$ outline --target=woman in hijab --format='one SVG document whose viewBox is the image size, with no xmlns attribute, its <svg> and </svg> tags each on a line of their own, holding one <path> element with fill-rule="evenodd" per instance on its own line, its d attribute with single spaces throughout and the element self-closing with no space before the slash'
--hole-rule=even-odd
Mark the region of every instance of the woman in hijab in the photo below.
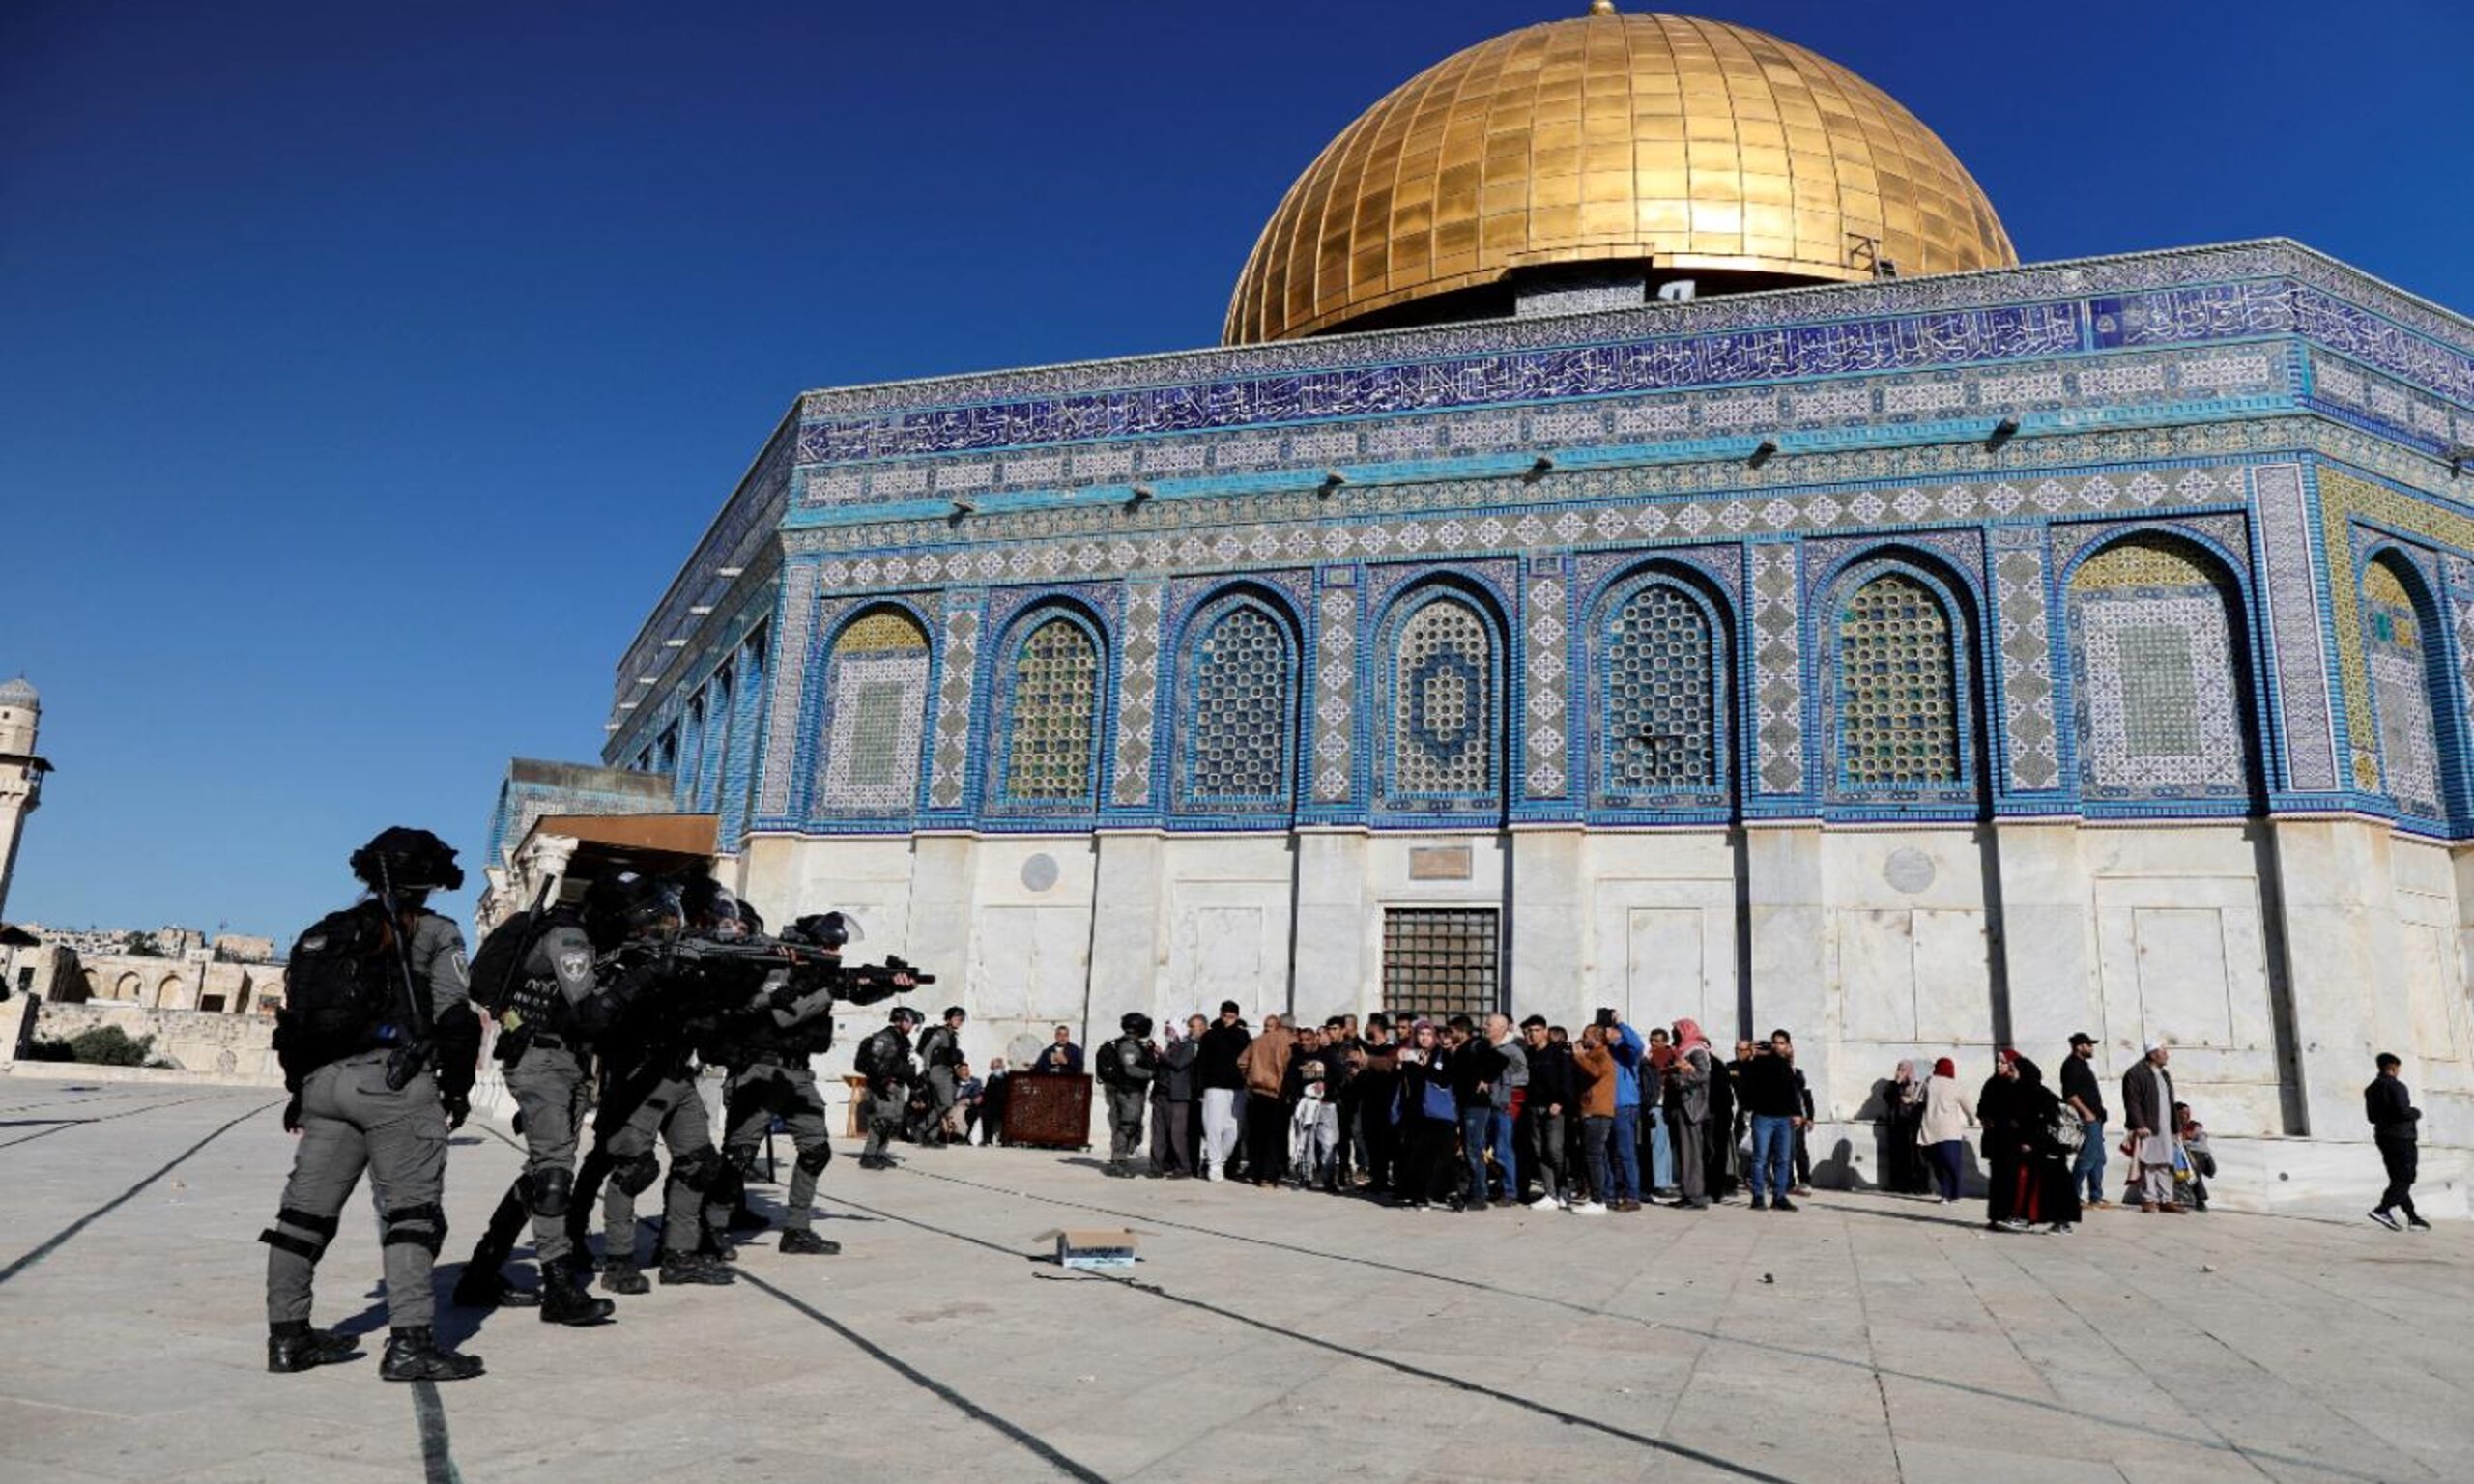
<svg viewBox="0 0 2474 1484">
<path fill-rule="evenodd" d="M 1884 1089 L 1884 1175 L 1885 1187 L 1893 1193 L 1908 1194 L 1921 1193 L 1926 1189 L 1918 1133 L 1926 1083 L 1917 1077 L 1913 1061 L 1900 1060 L 1893 1077 Z"/>
<path fill-rule="evenodd" d="M 2045 1086 L 2040 1068 L 2028 1058 L 2017 1055 L 2013 1061 L 2016 1079 L 2010 1094 L 2011 1140 L 2017 1154 L 2007 1218 L 2000 1225 L 2004 1231 L 2024 1231 L 2038 1223 L 2057 1232 L 2069 1231 L 2081 1217 L 2080 1197 L 2070 1171 L 2072 1151 L 2062 1144 L 2058 1131 L 2068 1115 L 2058 1096 Z"/>
<path fill-rule="evenodd" d="M 1926 1081 L 1915 1139 L 1930 1165 L 1942 1204 L 1952 1204 L 1959 1198 L 1966 1131 L 1975 1118 L 1956 1081 L 1955 1062 L 1946 1057 L 1936 1060 L 1931 1078 Z"/>
<path fill-rule="evenodd" d="M 2012 1216 L 2022 1147 L 2016 1127 L 2019 1053 L 2006 1047 L 1998 1054 L 1996 1070 L 1979 1090 L 1976 1108 L 1982 1130 L 1980 1149 L 1986 1164 L 1988 1183 L 1987 1226 L 1999 1229 Z"/>
</svg>

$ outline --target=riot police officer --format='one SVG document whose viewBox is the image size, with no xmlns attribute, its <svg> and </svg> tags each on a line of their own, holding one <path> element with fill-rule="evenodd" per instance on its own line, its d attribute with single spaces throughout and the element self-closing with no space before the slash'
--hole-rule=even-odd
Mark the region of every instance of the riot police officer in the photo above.
<svg viewBox="0 0 2474 1484">
<path fill-rule="evenodd" d="M 1111 1135 L 1110 1158 L 1105 1173 L 1115 1178 L 1132 1177 L 1131 1159 L 1140 1151 L 1144 1111 L 1151 1084 L 1158 1071 L 1159 1052 L 1149 1040 L 1154 1024 L 1147 1014 L 1130 1012 L 1120 1018 L 1121 1035 L 1101 1047 L 1095 1062 L 1095 1071 L 1106 1092 Z"/>
<path fill-rule="evenodd" d="M 734 1276 L 720 1261 L 699 1254 L 705 1203 L 728 1187 L 729 1167 L 712 1144 L 708 1113 L 696 1085 L 690 1040 L 693 1030 L 671 996 L 693 992 L 692 976 L 660 951 L 684 924 L 680 893 L 674 884 L 625 871 L 597 883 L 587 898 L 586 916 L 594 939 L 619 945 L 607 968 L 602 995 L 613 1023 L 598 1039 L 604 1070 L 595 1132 L 610 1168 L 603 1191 L 603 1289 L 633 1296 L 650 1291 L 636 1260 L 636 1198 L 661 1177 L 653 1147 L 664 1143 L 671 1156 L 659 1270 L 663 1284 L 729 1284 Z"/>
<path fill-rule="evenodd" d="M 524 1215 L 530 1213 L 540 1274 L 540 1318 L 547 1323 L 582 1327 L 607 1321 L 616 1306 L 587 1293 L 578 1276 L 566 1219 L 574 1191 L 577 1146 L 588 1105 L 587 1029 L 597 1020 L 595 949 L 577 908 L 553 905 L 539 914 L 521 913 L 492 931 L 477 960 L 474 992 L 499 1022 L 496 1054 L 503 1066 L 503 1080 L 519 1110 L 518 1127 L 526 1143 L 526 1167 L 469 1261 L 453 1296 L 459 1304 L 477 1307 L 522 1302 L 531 1297 L 507 1285 L 502 1271 Z"/>
<path fill-rule="evenodd" d="M 923 1070 L 926 1106 L 913 1127 L 913 1139 L 923 1144 L 942 1145 L 948 1141 L 946 1119 L 958 1096 L 958 1070 L 964 1059 L 959 1039 L 967 1014 L 961 1005 L 945 1009 L 940 1024 L 928 1027 L 918 1036 L 917 1058 Z"/>
<path fill-rule="evenodd" d="M 831 977 L 784 970 L 733 1041 L 737 1052 L 725 1099 L 725 1156 L 743 1182 L 753 1171 L 760 1141 L 778 1116 L 796 1152 L 777 1250 L 786 1254 L 834 1254 L 840 1244 L 814 1233 L 812 1207 L 819 1180 L 832 1158 L 830 1123 L 810 1062 L 831 1046 L 835 985 Z M 850 935 L 842 914 L 835 912 L 803 917 L 782 933 L 786 939 L 838 956 Z"/>
<path fill-rule="evenodd" d="M 889 1023 L 863 1042 L 856 1056 L 854 1070 L 866 1080 L 869 1097 L 868 1119 L 869 1135 L 858 1163 L 863 1170 L 883 1170 L 897 1163 L 885 1151 L 886 1142 L 904 1122 L 909 1092 L 917 1077 L 913 1065 L 910 1032 L 922 1018 L 912 1009 L 897 1006 L 889 1013 Z"/>
<path fill-rule="evenodd" d="M 449 1129 L 463 1121 L 477 1056 L 479 1023 L 467 1006 L 467 968 L 461 935 L 451 920 L 424 908 L 429 892 L 461 886 L 455 852 L 430 832 L 398 826 L 383 831 L 351 857 L 351 870 L 370 891 L 361 903 L 324 918 L 296 942 L 289 963 L 287 1004 L 278 1016 L 276 1045 L 293 1098 L 283 1120 L 301 1138 L 274 1225 L 260 1234 L 268 1247 L 269 1370 L 290 1374 L 352 1356 L 351 1339 L 309 1328 L 315 1266 L 339 1228 L 342 1208 L 366 1169 L 382 1218 L 382 1248 L 390 1328 L 379 1374 L 390 1381 L 446 1381 L 479 1376 L 483 1362 L 440 1344 L 433 1333 L 432 1266 L 447 1228 L 441 1201 Z"/>
</svg>

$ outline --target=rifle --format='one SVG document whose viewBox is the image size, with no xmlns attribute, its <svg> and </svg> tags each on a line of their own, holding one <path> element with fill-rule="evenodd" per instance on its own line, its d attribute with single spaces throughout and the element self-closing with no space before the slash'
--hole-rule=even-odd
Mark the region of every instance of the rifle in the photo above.
<svg viewBox="0 0 2474 1484">
<path fill-rule="evenodd" d="M 388 1091 L 400 1091 L 430 1067 L 435 1055 L 431 1010 L 414 983 L 402 913 L 393 893 L 390 873 L 384 854 L 377 854 L 378 899 L 387 917 L 409 1038 L 390 1054 L 386 1065 L 385 1081 Z"/>
<path fill-rule="evenodd" d="M 936 984 L 936 976 L 919 970 L 900 957 L 889 955 L 882 965 L 849 965 L 841 967 L 835 997 L 858 1005 L 871 1005 L 891 997 L 909 986 Z"/>
</svg>

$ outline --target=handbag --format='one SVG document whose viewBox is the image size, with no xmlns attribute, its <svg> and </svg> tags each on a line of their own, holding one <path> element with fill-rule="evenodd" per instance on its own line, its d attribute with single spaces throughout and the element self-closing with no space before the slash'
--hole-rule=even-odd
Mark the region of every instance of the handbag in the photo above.
<svg viewBox="0 0 2474 1484">
<path fill-rule="evenodd" d="M 2082 1151 L 2086 1141 L 2086 1125 L 2080 1120 L 2065 1111 L 2055 1120 L 2052 1129 L 2053 1140 L 2065 1157 L 2075 1158 Z"/>
</svg>

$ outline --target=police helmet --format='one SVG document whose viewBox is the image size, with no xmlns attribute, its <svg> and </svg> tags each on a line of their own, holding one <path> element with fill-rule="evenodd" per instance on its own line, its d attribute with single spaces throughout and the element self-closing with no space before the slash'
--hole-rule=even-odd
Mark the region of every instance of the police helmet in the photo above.
<svg viewBox="0 0 2474 1484">
<path fill-rule="evenodd" d="M 465 877 L 455 859 L 457 852 L 430 831 L 396 825 L 381 832 L 352 855 L 349 864 L 353 874 L 369 887 L 396 891 L 457 890 Z"/>
<path fill-rule="evenodd" d="M 917 1025 L 922 1022 L 919 1013 L 906 1006 L 896 1006 L 889 1013 L 889 1023 L 900 1024 Z"/>
<path fill-rule="evenodd" d="M 690 928 L 720 937 L 739 936 L 751 931 L 739 901 L 732 892 L 709 877 L 691 878 L 681 890 L 681 905 L 685 922 Z"/>
<path fill-rule="evenodd" d="M 838 910 L 805 915 L 795 920 L 787 935 L 794 934 L 801 940 L 820 948 L 838 950 L 856 935 L 852 922 Z"/>
<path fill-rule="evenodd" d="M 1154 1023 L 1151 1017 L 1138 1012 L 1130 1012 L 1121 1016 L 1120 1025 L 1122 1033 L 1140 1038 L 1147 1038 L 1153 1031 Z"/>
<path fill-rule="evenodd" d="M 686 917 L 679 891 L 674 883 L 649 877 L 633 870 L 623 870 L 595 881 L 588 891 L 583 907 L 588 934 L 604 950 L 647 932 L 677 929 Z"/>
</svg>

